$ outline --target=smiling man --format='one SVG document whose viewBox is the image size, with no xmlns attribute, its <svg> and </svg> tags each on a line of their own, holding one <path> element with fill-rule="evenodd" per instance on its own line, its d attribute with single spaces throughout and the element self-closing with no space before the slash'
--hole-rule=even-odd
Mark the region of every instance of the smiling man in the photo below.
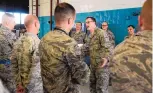
<svg viewBox="0 0 153 93">
<path fill-rule="evenodd" d="M 129 38 L 135 35 L 135 27 L 133 25 L 129 25 L 127 28 L 128 34 L 129 35 L 125 37 L 125 39 Z"/>
</svg>

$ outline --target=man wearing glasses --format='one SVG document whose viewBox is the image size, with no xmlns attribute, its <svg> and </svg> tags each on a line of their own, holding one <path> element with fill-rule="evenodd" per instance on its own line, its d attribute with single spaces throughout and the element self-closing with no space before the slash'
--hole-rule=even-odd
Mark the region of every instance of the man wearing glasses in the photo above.
<svg viewBox="0 0 153 93">
<path fill-rule="evenodd" d="M 113 53 L 113 51 L 115 47 L 115 37 L 113 33 L 108 29 L 108 23 L 107 22 L 103 22 L 102 25 L 102 29 L 103 29 L 105 34 L 104 35 L 106 43 L 105 44 L 107 48 L 108 46 L 110 53 L 111 56 Z M 111 86 L 111 76 L 109 81 L 110 83 Z"/>
<path fill-rule="evenodd" d="M 87 17 L 86 20 L 86 24 L 87 30 L 91 31 L 90 32 L 90 34 L 89 38 L 90 36 L 89 47 L 89 51 L 91 66 L 90 84 L 90 89 L 91 93 L 108 93 L 109 76 L 109 72 L 110 73 L 106 68 L 108 67 L 107 65 L 109 58 L 109 50 L 105 45 L 104 31 L 96 26 L 96 22 L 95 18 L 91 17 Z"/>
<path fill-rule="evenodd" d="M 102 28 L 105 32 L 106 33 L 108 38 L 107 38 L 110 43 L 112 48 L 116 47 L 115 46 L 115 37 L 113 33 L 108 29 L 108 23 L 107 22 L 103 22 L 102 24 Z"/>
</svg>

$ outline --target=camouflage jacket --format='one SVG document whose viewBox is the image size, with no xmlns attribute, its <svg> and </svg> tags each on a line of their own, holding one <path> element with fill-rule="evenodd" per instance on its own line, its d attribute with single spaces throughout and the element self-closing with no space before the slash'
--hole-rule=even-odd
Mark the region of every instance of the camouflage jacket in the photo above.
<svg viewBox="0 0 153 93">
<path fill-rule="evenodd" d="M 70 37 L 68 35 L 66 32 L 60 29 L 55 29 L 54 31 L 50 31 L 48 34 L 43 37 L 40 43 L 39 49 L 40 53 L 41 65 L 43 82 L 44 90 L 47 93 L 79 93 L 79 89 L 77 89 L 77 84 L 83 84 L 87 82 L 88 82 L 90 73 L 89 69 L 85 62 L 84 63 L 82 58 L 81 60 L 80 57 L 81 52 L 77 45 L 76 41 Z"/>
<path fill-rule="evenodd" d="M 129 35 L 124 37 L 124 39 L 127 39 L 132 37 L 138 34 L 133 34 L 135 35 Z"/>
<path fill-rule="evenodd" d="M 16 37 L 14 33 L 12 32 L 7 28 L 2 25 L 1 24 L 0 31 L 0 78 L 1 78 L 3 83 L 8 89 L 11 93 L 15 93 L 15 88 L 14 81 L 12 73 L 10 58 L 12 51 L 14 42 L 16 41 Z"/>
<path fill-rule="evenodd" d="M 109 38 L 110 43 L 111 41 L 111 46 L 115 47 L 115 37 L 113 33 L 109 30 L 106 31 L 106 32 Z"/>
<path fill-rule="evenodd" d="M 2 25 L 0 28 L 0 60 L 10 59 L 11 51 L 12 53 L 13 44 L 16 40 L 16 37 L 14 33 L 10 31 L 10 30 Z"/>
<path fill-rule="evenodd" d="M 73 31 L 70 36 L 76 40 L 78 44 L 83 44 L 87 42 L 87 38 L 88 39 L 86 34 L 82 31 L 78 32 L 78 34 L 75 30 L 75 32 Z"/>
<path fill-rule="evenodd" d="M 115 47 L 115 37 L 113 33 L 109 30 L 105 31 L 104 32 L 105 42 L 105 46 L 109 48 L 110 54 L 111 56 L 113 53 L 113 51 Z"/>
<path fill-rule="evenodd" d="M 33 33 L 26 32 L 25 35 L 21 36 L 14 45 L 14 47 L 11 58 L 12 66 L 12 68 L 16 84 L 17 87 L 20 83 L 24 88 L 28 90 L 28 93 L 32 93 L 33 92 L 29 92 L 35 90 L 33 93 L 43 93 L 42 90 L 43 90 L 42 83 L 41 73 L 40 66 L 40 60 L 38 50 L 39 43 L 40 41 L 37 35 L 31 34 Z M 39 92 L 35 92 L 38 90 L 34 89 L 38 87 L 39 88 Z"/>
<path fill-rule="evenodd" d="M 96 28 L 93 34 L 93 35 L 88 36 L 90 37 L 89 46 L 89 51 L 91 62 L 91 66 L 97 67 L 100 63 L 101 65 L 102 59 L 103 58 L 109 58 L 110 54 L 109 56 L 109 51 L 108 46 L 107 48 L 105 44 L 106 42 L 104 36 L 104 31 L 102 29 Z"/>
<path fill-rule="evenodd" d="M 115 93 L 151 93 L 152 89 L 152 31 L 143 31 L 137 35 L 136 35 L 123 41 L 122 43 L 115 48 L 114 55 L 112 59 L 112 63 L 110 65 L 110 69 L 112 73 L 112 83 L 114 90 Z"/>
</svg>

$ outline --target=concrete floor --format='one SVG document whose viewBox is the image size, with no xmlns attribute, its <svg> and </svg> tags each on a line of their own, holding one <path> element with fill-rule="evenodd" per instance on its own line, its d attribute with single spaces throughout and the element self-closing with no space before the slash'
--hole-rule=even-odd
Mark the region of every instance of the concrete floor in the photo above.
<svg viewBox="0 0 153 93">
<path fill-rule="evenodd" d="M 88 84 L 84 86 L 80 86 L 81 92 L 82 93 L 90 93 L 89 86 L 89 84 Z M 109 88 L 109 93 L 113 93 L 112 87 L 110 85 Z"/>
</svg>

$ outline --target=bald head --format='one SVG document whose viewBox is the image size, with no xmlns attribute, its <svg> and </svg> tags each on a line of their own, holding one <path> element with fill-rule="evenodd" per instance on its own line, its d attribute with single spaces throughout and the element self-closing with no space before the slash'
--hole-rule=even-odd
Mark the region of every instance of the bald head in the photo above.
<svg viewBox="0 0 153 93">
<path fill-rule="evenodd" d="M 38 18 L 36 16 L 32 15 L 27 15 L 24 21 L 24 24 L 26 28 L 31 26 L 36 22 L 38 22 Z"/>
<path fill-rule="evenodd" d="M 141 14 L 140 15 L 140 19 L 138 20 L 142 21 L 140 24 L 140 26 L 143 25 L 144 30 L 152 30 L 152 0 L 146 0 L 142 8 Z"/>
<path fill-rule="evenodd" d="M 38 34 L 39 28 L 40 28 L 40 24 L 38 18 L 36 16 L 32 15 L 27 15 L 24 21 L 24 24 L 26 28 L 27 32 L 32 32 L 30 33 Z"/>
</svg>

